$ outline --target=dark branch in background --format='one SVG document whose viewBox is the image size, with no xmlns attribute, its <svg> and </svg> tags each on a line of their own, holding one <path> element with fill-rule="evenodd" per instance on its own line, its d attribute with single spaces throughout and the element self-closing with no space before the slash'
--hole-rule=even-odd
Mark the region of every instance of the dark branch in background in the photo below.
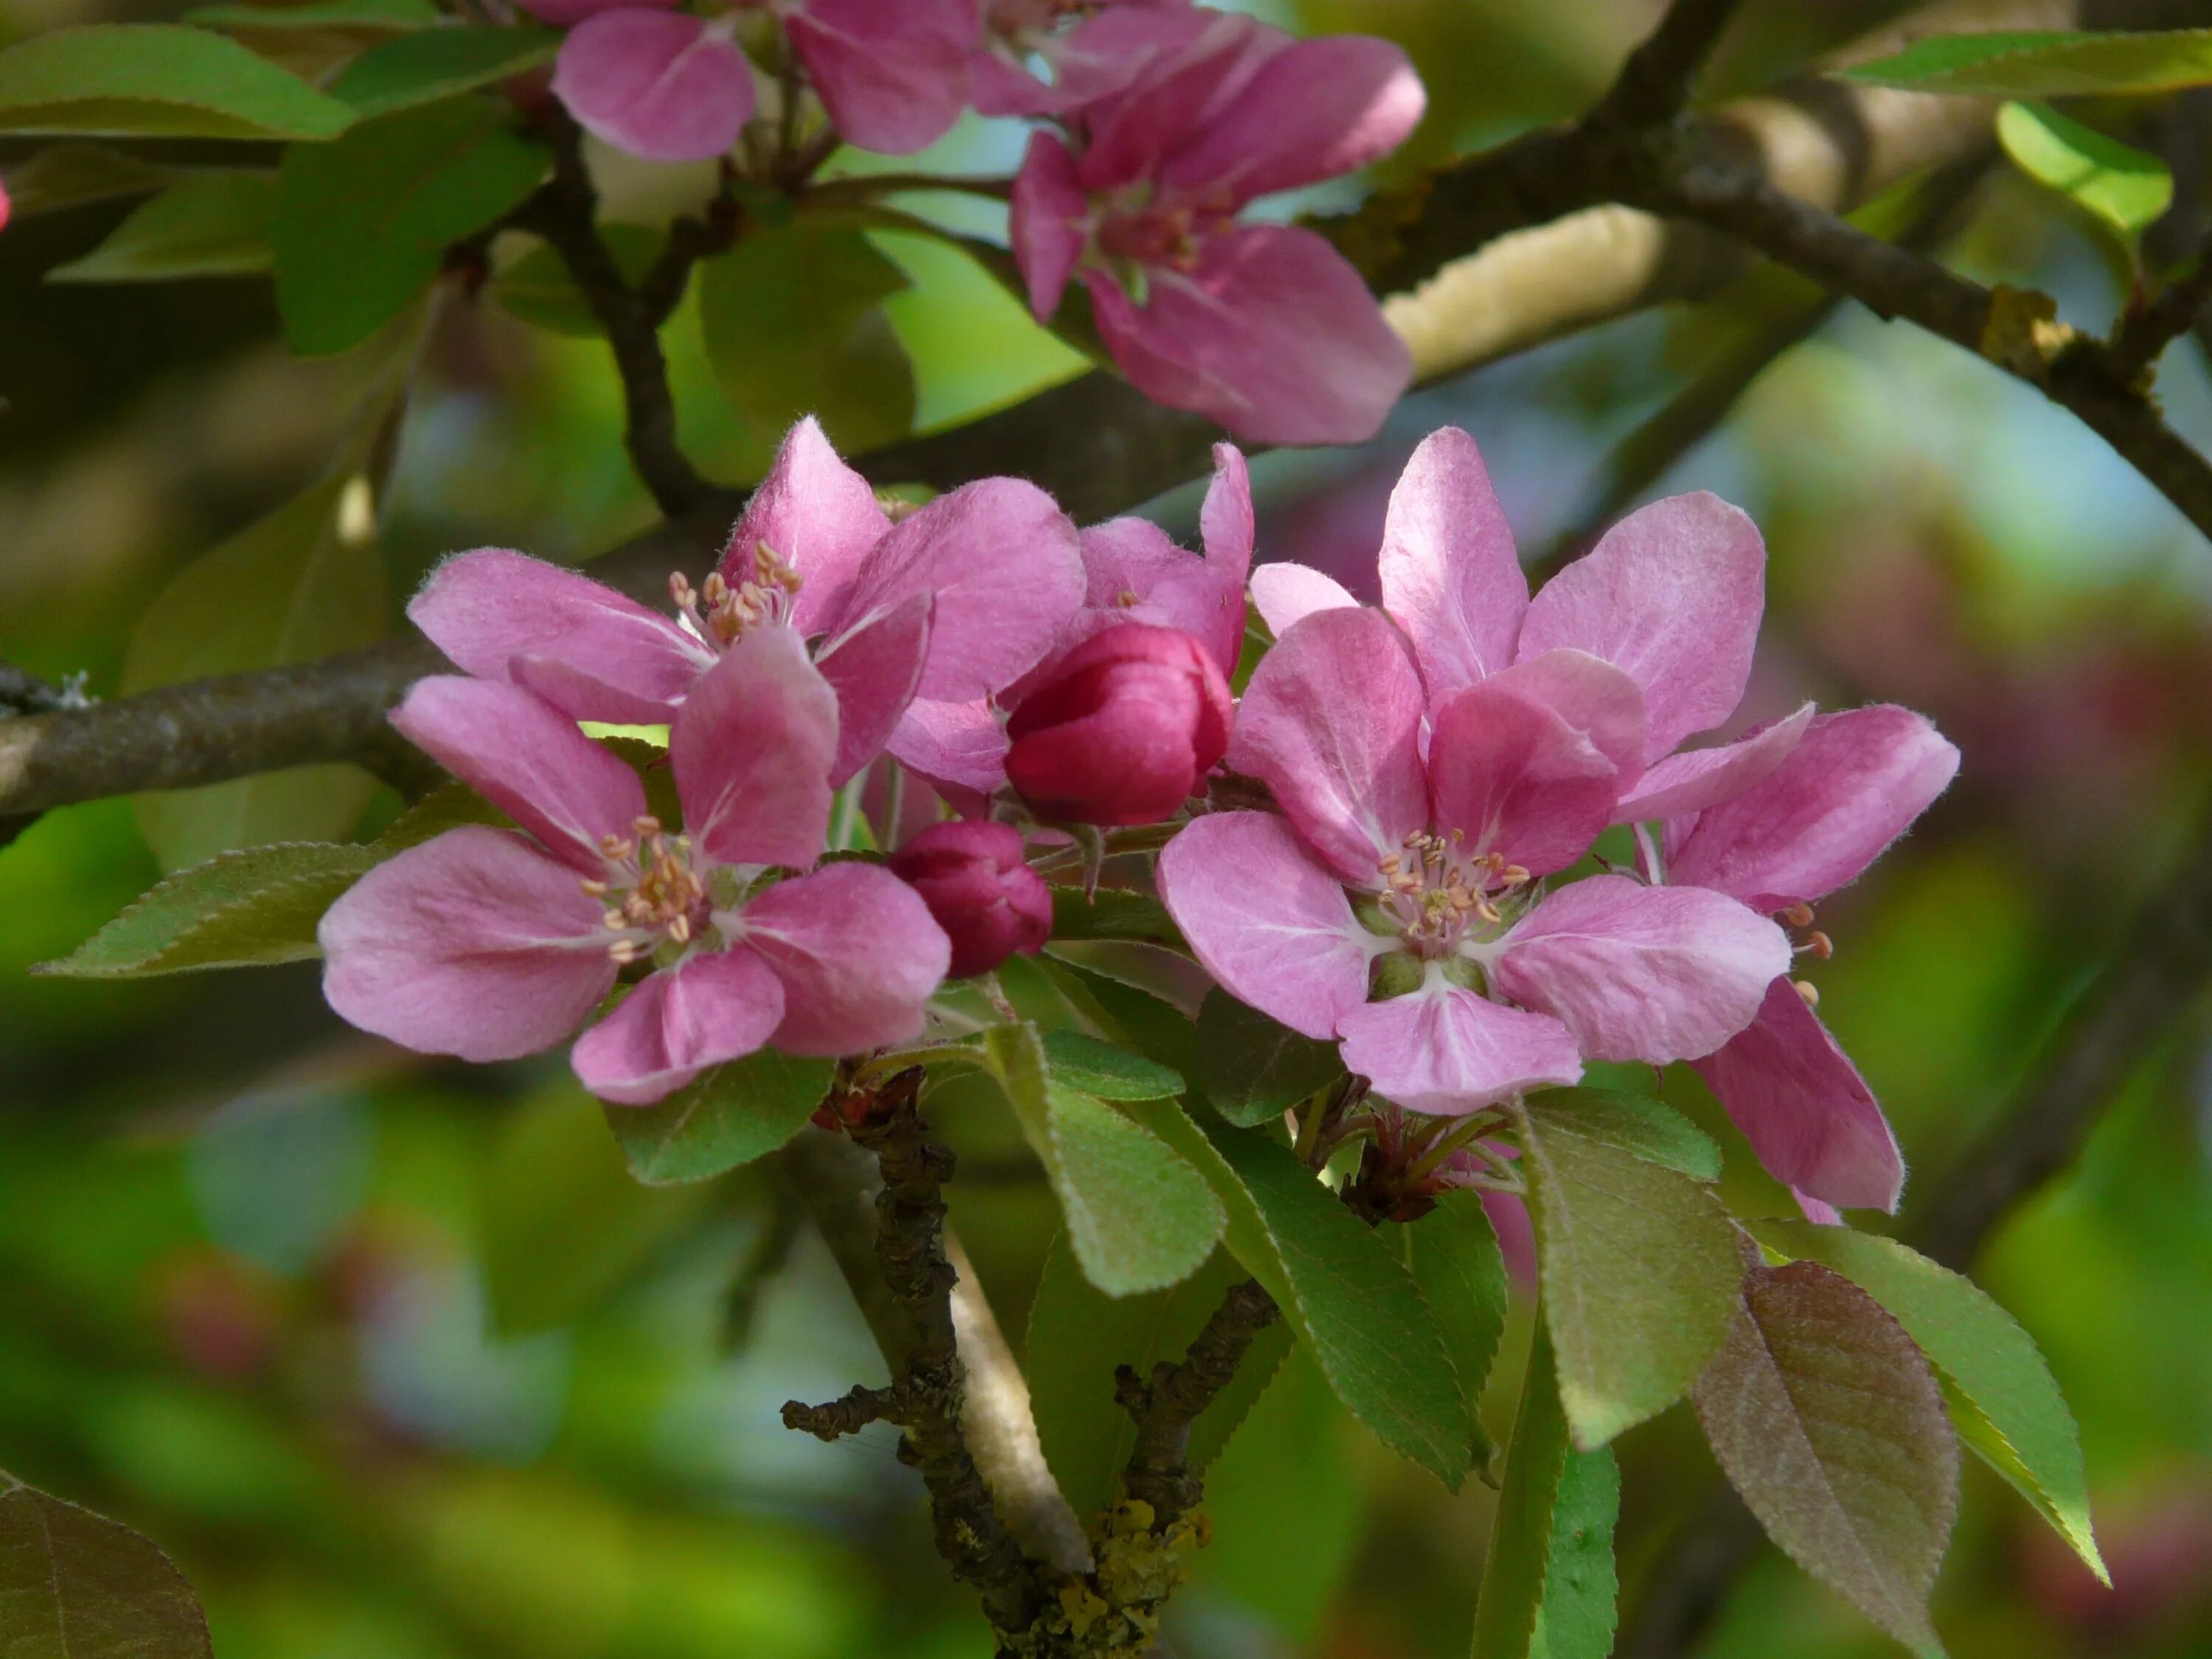
<svg viewBox="0 0 2212 1659">
<path fill-rule="evenodd" d="M 557 252 L 610 342 L 624 391 L 626 447 L 639 477 L 663 512 L 674 517 L 711 496 L 714 487 L 697 471 L 678 441 L 676 413 L 658 330 L 680 298 L 692 264 L 710 245 L 708 239 L 679 222 L 660 260 L 639 288 L 631 287 L 596 227 L 597 194 L 583 159 L 580 129 L 558 106 L 549 106 L 542 125 L 553 157 L 553 178 L 512 217 L 512 224 L 543 237 Z"/>
<path fill-rule="evenodd" d="M 1188 1467 L 1188 1438 L 1195 1420 L 1231 1382 L 1255 1338 L 1281 1316 L 1278 1304 L 1255 1279 L 1231 1287 L 1179 1363 L 1160 1362 L 1147 1382 L 1125 1364 L 1116 1373 L 1116 1398 L 1137 1424 L 1136 1440 L 1122 1478 L 1127 1496 L 1151 1506 L 1153 1530 L 1164 1529 L 1201 1502 L 1204 1483 Z"/>
<path fill-rule="evenodd" d="M 2103 1109 L 2142 1068 L 2161 1039 L 2201 1003 L 2212 981 L 2212 821 L 2200 824 L 2176 872 L 2142 908 L 2036 1054 L 2014 1097 L 1910 1217 L 1903 1237 L 1923 1253 L 1963 1273 L 2014 1206 L 2073 1165 Z M 1736 1580 L 1761 1553 L 1761 1530 L 1733 1492 L 1723 1488 L 1683 1523 L 1643 1576 L 1647 1588 L 1621 1638 L 1619 1659 L 1677 1659 L 1695 1650 Z"/>
<path fill-rule="evenodd" d="M 1585 125 L 1608 124 L 1630 127 L 1655 125 L 1677 116 L 1688 103 L 1695 81 L 1729 24 L 1741 9 L 1742 0 L 1674 0 L 1650 37 L 1630 53 L 1611 88 L 1586 116 Z"/>
<path fill-rule="evenodd" d="M 86 706 L 82 694 L 51 682 L 4 661 L 0 661 L 0 720 L 21 715 L 61 712 Z"/>
<path fill-rule="evenodd" d="M 2130 311 L 2123 318 L 2110 347 L 2111 369 L 2133 385 L 2154 366 L 2169 343 L 2195 325 L 2212 297 L 2212 237 L 2208 237 L 2197 251 L 2194 270 L 2170 284 L 2147 304 Z"/>
</svg>

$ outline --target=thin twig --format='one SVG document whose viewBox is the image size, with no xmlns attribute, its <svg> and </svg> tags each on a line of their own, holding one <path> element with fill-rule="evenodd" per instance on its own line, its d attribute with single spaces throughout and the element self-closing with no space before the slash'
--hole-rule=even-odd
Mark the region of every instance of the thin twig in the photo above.
<svg viewBox="0 0 2212 1659">
<path fill-rule="evenodd" d="M 1195 1420 L 1231 1381 L 1255 1338 L 1281 1316 L 1276 1302 L 1255 1279 L 1232 1285 L 1179 1363 L 1159 1361 L 1148 1382 L 1125 1365 L 1117 1371 L 1116 1398 L 1136 1422 L 1137 1437 L 1121 1479 L 1127 1497 L 1151 1506 L 1152 1530 L 1163 1530 L 1197 1506 L 1203 1495 L 1203 1482 L 1188 1463 L 1188 1438 Z"/>
<path fill-rule="evenodd" d="M 0 661 L 0 719 L 32 714 L 54 713 L 84 708 L 87 702 L 82 691 L 50 682 L 5 661 Z"/>
<path fill-rule="evenodd" d="M 1688 102 L 1695 80 L 1742 3 L 1742 0 L 1674 0 L 1651 34 L 1629 55 L 1613 85 L 1585 118 L 1584 125 L 1604 123 L 1634 127 L 1651 125 L 1674 118 Z"/>
<path fill-rule="evenodd" d="M 2198 252 L 2194 268 L 2163 289 L 2147 304 L 2124 314 L 2109 345 L 2112 372 L 2133 385 L 2156 363 L 2168 344 L 2192 327 L 2212 299 L 2212 237 L 2209 237 Z"/>
</svg>

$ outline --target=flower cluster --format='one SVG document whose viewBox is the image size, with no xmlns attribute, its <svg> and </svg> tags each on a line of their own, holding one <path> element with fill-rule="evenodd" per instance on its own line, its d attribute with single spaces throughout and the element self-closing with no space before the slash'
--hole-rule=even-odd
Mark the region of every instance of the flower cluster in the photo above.
<svg viewBox="0 0 2212 1659">
<path fill-rule="evenodd" d="M 1357 35 L 1302 40 L 1255 19 L 1176 0 L 745 0 L 713 17 L 679 9 L 676 0 L 523 0 L 541 20 L 567 27 L 552 89 L 583 127 L 615 146 L 651 161 L 702 161 L 729 153 L 760 104 L 746 39 L 757 36 L 763 61 L 794 61 L 844 141 L 883 154 L 908 155 L 941 137 L 964 109 L 1039 121 L 1012 191 L 1012 245 L 1037 317 L 1049 321 L 1072 280 L 1089 293 L 1100 337 L 1129 380 L 1157 401 L 1206 414 L 1250 441 L 1336 444 L 1370 437 L 1411 378 L 1410 357 L 1354 269 L 1315 232 L 1241 216 L 1255 199 L 1341 176 L 1389 153 L 1412 131 L 1425 107 L 1423 87 L 1402 52 L 1384 40 Z"/>
<path fill-rule="evenodd" d="M 1904 1175 L 1894 1141 L 1868 1087 L 1818 1020 L 1793 962 L 1830 951 L 1810 907 L 1858 875 L 1949 782 L 1958 755 L 1921 717 L 1895 707 L 1794 714 L 1712 747 L 1683 745 L 1731 720 L 1745 690 L 1763 605 L 1765 549 L 1747 517 L 1708 494 L 1662 500 L 1629 516 L 1532 597 L 1476 447 L 1449 428 L 1419 447 L 1392 496 L 1379 561 L 1382 606 L 1366 607 L 1321 573 L 1279 563 L 1251 573 L 1254 512 L 1242 456 L 1221 447 L 1194 554 L 1136 519 L 1077 530 L 1031 485 L 988 478 L 902 515 L 888 512 L 809 422 L 795 428 L 705 583 L 672 579 L 672 615 L 517 553 L 485 549 L 448 560 L 413 603 L 411 616 L 467 675 L 423 681 L 393 716 L 400 729 L 511 817 L 519 829 L 456 829 L 374 871 L 325 920 L 330 1000 L 351 1020 L 416 1047 L 482 1060 L 528 1054 L 571 1032 L 626 981 L 626 994 L 574 1045 L 577 1073 L 607 1100 L 644 1103 L 767 1042 L 800 1054 L 854 1054 L 920 1036 L 939 985 L 1047 944 L 1054 904 L 1030 857 L 1067 860 L 1111 826 L 1178 825 L 1157 859 L 1157 890 L 1195 960 L 1229 994 L 1307 1036 L 1334 1041 L 1383 1112 L 1459 1118 L 1583 1077 L 1587 1061 L 1694 1064 L 1764 1161 L 1820 1217 L 1845 1206 L 1893 1207 Z M 580 721 L 664 726 L 680 827 L 654 817 L 633 765 L 584 734 Z M 874 848 L 825 863 L 836 793 L 878 785 Z M 1238 702 L 1229 690 L 1246 639 L 1247 592 L 1273 635 Z M 1595 855 L 1608 832 L 1625 836 L 1620 863 Z"/>
</svg>

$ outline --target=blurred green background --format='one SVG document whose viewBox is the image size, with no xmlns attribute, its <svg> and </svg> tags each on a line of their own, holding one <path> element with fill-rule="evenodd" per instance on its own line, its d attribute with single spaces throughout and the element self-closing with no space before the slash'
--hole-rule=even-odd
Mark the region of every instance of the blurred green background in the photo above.
<svg viewBox="0 0 2212 1659">
<path fill-rule="evenodd" d="M 313 967 L 112 986 L 32 979 L 158 875 L 131 802 L 50 813 L 0 856 L 0 1468 L 143 1528 L 173 1553 L 207 1600 L 221 1659 L 763 1659 L 986 1655 L 986 1630 L 930 1553 L 919 1486 L 880 1428 L 830 1447 L 784 1431 L 775 1408 L 883 1374 L 836 1271 L 762 1175 L 669 1192 L 641 1190 L 560 1062 L 469 1070 L 404 1054 L 347 1030 L 321 1007 Z M 1846 310 L 1784 356 L 1647 495 L 1710 486 L 1754 513 L 1772 551 L 1768 623 L 1746 720 L 1795 705 L 1899 700 L 1929 712 L 1966 752 L 1961 781 L 1874 875 L 1822 908 L 1840 954 L 1818 975 L 1826 1015 L 1884 1099 L 1926 1191 L 2001 1108 L 2057 1009 L 2137 894 L 2194 843 L 2212 744 L 2212 551 L 2102 445 L 2029 392 L 1942 344 Z M 2115 1591 L 2104 1593 L 1977 1463 L 1936 1607 L 1956 1655 L 2212 1655 L 2212 1054 L 2201 1011 L 2112 1102 L 2080 1168 L 2019 1208 L 1983 1255 L 1978 1275 L 2039 1338 L 2078 1413 Z M 0 241 L 0 658 L 112 695 L 127 643 L 174 571 L 317 475 L 366 382 L 362 362 L 287 357 L 263 278 L 97 289 L 41 283 L 120 219 L 121 203 L 19 220 Z M 1465 1653 L 1491 1494 L 1456 1498 L 1381 1450 L 1298 1364 L 1282 1371 L 1208 1485 L 1216 1539 L 1170 1623 L 1179 1655 L 1419 1659 Z M 1710 305 L 1637 318 L 1413 398 L 1367 450 L 1264 459 L 1261 549 L 1369 581 L 1384 495 L 1411 443 L 1445 420 L 1474 431 L 1529 557 L 1589 532 L 1621 439 L 1801 295 L 1769 276 Z M 380 551 L 398 595 L 442 552 L 491 541 L 576 560 L 652 522 L 617 445 L 618 393 L 600 345 L 526 328 L 489 297 L 447 309 L 405 432 Z M 1254 9 L 1297 28 L 1388 33 L 1418 58 L 1433 112 L 1400 168 L 1582 107 L 1656 11 L 1648 0 L 1281 0 Z M 889 307 L 916 372 L 920 425 L 948 423 L 1074 371 L 1078 362 L 957 255 L 915 237 L 882 237 L 915 284 Z M 2093 226 L 1994 161 L 1949 255 L 1978 275 L 2045 287 L 2075 322 L 2103 326 L 2123 293 Z M 968 1156 L 953 1217 L 1017 1347 L 1054 1212 L 1011 1126 L 963 1107 L 944 1126 Z M 1858 1618 L 1770 1553 L 1725 1609 L 1706 1650 L 1743 1658 L 1887 1652 Z M 1626 1440 L 1622 1570 L 1632 1598 L 1662 1534 L 1718 1480 L 1683 1407 Z M 718 479 L 754 477 L 773 439 L 723 407 L 689 309 L 668 330 L 687 440 Z M 1753 6 L 1715 78 L 1747 87 L 1879 19 L 1880 6 Z M 2176 424 L 2212 441 L 2212 382 L 2185 340 L 2160 382 Z M 0 0 L 0 40 L 89 17 L 173 15 L 63 0 Z M 613 165 L 605 179 L 616 216 L 649 222 L 694 185 Z M 974 122 L 921 165 L 1006 170 L 1019 134 Z M 1740 1205 L 1785 1206 L 1730 1141 Z M 1711 1126 L 1718 1119 L 1685 1071 L 1664 1090 Z M 1510 1349 L 1489 1405 L 1502 1431 L 1519 1364 Z M 1158 509 L 1188 529 L 1188 491 Z"/>
</svg>

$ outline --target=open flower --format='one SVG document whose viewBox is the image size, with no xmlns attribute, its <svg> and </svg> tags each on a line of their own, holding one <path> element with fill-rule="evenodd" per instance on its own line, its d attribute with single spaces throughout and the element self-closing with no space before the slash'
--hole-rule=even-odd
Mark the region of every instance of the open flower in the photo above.
<svg viewBox="0 0 2212 1659">
<path fill-rule="evenodd" d="M 1153 399 L 1210 416 L 1248 440 L 1287 444 L 1352 443 L 1372 435 L 1411 378 L 1411 360 L 1359 276 L 1325 240 L 1304 228 L 1244 222 L 1237 216 L 1255 198 L 1350 173 L 1394 149 L 1419 121 L 1425 100 L 1419 78 L 1395 45 L 1364 36 L 1299 40 L 1248 17 L 1203 9 L 1122 5 L 1092 18 L 1063 44 L 1057 100 L 1065 135 L 1035 134 L 1012 191 L 1012 242 L 1039 319 L 1052 316 L 1072 276 L 1089 288 L 1099 330 L 1123 374 Z"/>
<path fill-rule="evenodd" d="M 1612 698 L 1626 678 L 1592 655 L 1564 652 L 1446 693 L 1432 704 L 1398 629 L 1380 611 L 1326 610 L 1291 626 L 1261 664 L 1241 706 L 1229 763 L 1268 785 L 1283 814 L 1231 811 L 1199 817 L 1164 849 L 1158 869 L 1162 896 L 1203 965 L 1231 994 L 1310 1036 L 1340 1039 L 1345 1062 L 1401 1108 L 1430 1114 L 1461 1114 L 1531 1089 L 1577 1081 L 1584 1058 L 1658 1063 L 1708 1054 L 1749 1024 L 1790 952 L 1782 929 L 1723 893 L 1651 886 L 1617 874 L 1588 878 L 1540 898 L 1537 880 L 1576 861 L 1611 820 L 1621 792 L 1622 765 L 1557 706 Z"/>
<path fill-rule="evenodd" d="M 1671 887 L 1696 886 L 1729 894 L 1761 912 L 1780 913 L 1795 926 L 1810 927 L 1812 903 L 1856 878 L 1949 784 L 1959 763 L 1958 751 L 1922 716 L 1893 705 L 1817 717 L 1787 757 L 1747 790 L 1703 811 L 1669 818 L 1663 831 L 1664 877 Z M 1833 1220 L 1838 1209 L 1864 1206 L 1894 1211 L 1903 1188 L 1904 1166 L 1894 1137 L 1866 1082 L 1795 987 L 1779 977 L 1770 986 L 1753 1024 L 1715 1053 L 1693 1063 L 1767 1169 L 1790 1185 L 1816 1218 Z M 1826 935 L 1814 934 L 1814 953 L 1828 950 Z"/>
<path fill-rule="evenodd" d="M 1193 0 L 983 0 L 981 8 L 981 40 L 969 61 L 969 98 L 981 114 L 1000 116 L 1043 116 L 1098 94 L 1113 73 L 1134 70 L 1127 56 L 1116 53 L 1096 54 L 1088 46 L 1076 43 L 1068 26 L 1117 5 L 1127 9 L 1188 9 Z M 1051 78 L 1041 78 L 1032 69 L 1041 63 Z"/>
<path fill-rule="evenodd" d="M 1034 667 L 1060 636 L 1082 600 L 1083 576 L 1074 527 L 1041 489 L 1017 478 L 987 478 L 953 490 L 894 526 L 866 481 L 840 460 L 811 417 L 795 425 L 733 532 L 719 568 L 699 591 L 673 578 L 678 615 L 665 616 L 587 577 L 501 549 L 480 549 L 445 561 L 409 607 L 411 620 L 459 665 L 478 677 L 524 685 L 571 717 L 617 723 L 662 724 L 703 675 L 741 641 L 763 629 L 801 636 L 839 704 L 839 748 L 830 769 L 832 784 L 845 781 L 883 750 L 918 742 L 910 703 L 977 702 Z"/>
<path fill-rule="evenodd" d="M 657 1101 L 708 1067 L 772 1043 L 795 1054 L 837 1055 L 912 1038 L 950 959 L 947 939 L 915 890 L 880 866 L 841 862 L 804 875 L 823 854 L 831 799 L 827 769 L 838 744 L 836 699 L 787 629 L 750 634 L 724 653 L 675 715 L 668 754 L 686 824 L 681 835 L 648 816 L 643 787 L 633 769 L 526 690 L 483 680 L 441 676 L 419 682 L 392 718 L 403 732 L 514 817 L 524 833 L 478 826 L 454 829 L 376 867 L 337 902 L 320 923 L 327 1000 L 352 1024 L 416 1049 L 481 1061 L 515 1058 L 551 1046 L 582 1024 L 632 963 L 653 969 L 575 1043 L 571 1060 L 584 1085 L 605 1100 L 637 1105 Z"/>
<path fill-rule="evenodd" d="M 547 21 L 572 26 L 557 55 L 552 88 L 581 127 L 617 149 L 648 160 L 671 162 L 710 159 L 729 151 L 754 112 L 756 95 L 751 67 L 736 40 L 735 14 L 709 20 L 673 9 L 675 0 L 525 0 L 529 9 Z"/>
</svg>

